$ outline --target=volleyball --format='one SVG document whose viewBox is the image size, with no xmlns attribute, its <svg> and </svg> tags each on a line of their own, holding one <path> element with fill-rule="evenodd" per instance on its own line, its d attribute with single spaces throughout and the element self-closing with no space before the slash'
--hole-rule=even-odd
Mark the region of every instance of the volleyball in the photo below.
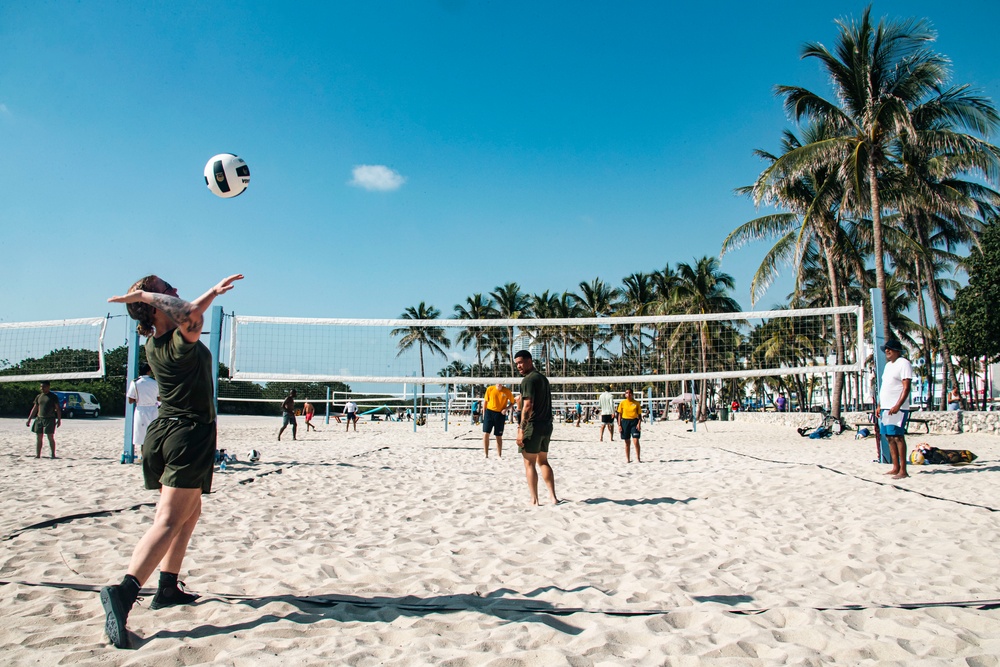
<svg viewBox="0 0 1000 667">
<path fill-rule="evenodd" d="M 252 463 L 258 462 L 261 456 L 259 451 L 253 448 L 248 454 L 248 460 Z"/>
<path fill-rule="evenodd" d="M 207 163 L 204 171 L 205 181 L 208 188 L 213 194 L 223 198 L 231 198 L 242 194 L 246 189 L 250 181 L 250 173 L 249 168 L 244 160 L 233 154 L 224 153 L 213 156 Z"/>
</svg>

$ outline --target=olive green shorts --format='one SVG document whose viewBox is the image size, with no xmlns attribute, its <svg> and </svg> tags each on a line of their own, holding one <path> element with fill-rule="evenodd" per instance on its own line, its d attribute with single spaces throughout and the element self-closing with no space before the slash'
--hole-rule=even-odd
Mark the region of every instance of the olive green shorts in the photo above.
<svg viewBox="0 0 1000 667">
<path fill-rule="evenodd" d="M 142 464 L 146 489 L 158 489 L 162 486 L 186 489 L 202 488 L 203 493 L 210 493 L 216 452 L 216 422 L 205 424 L 177 418 L 157 418 L 151 422 L 142 446 Z"/>
<path fill-rule="evenodd" d="M 32 425 L 31 430 L 33 433 L 40 434 L 46 434 L 51 435 L 55 433 L 56 427 L 56 418 L 50 418 L 36 417 Z"/>
<path fill-rule="evenodd" d="M 529 422 L 523 430 L 522 437 L 522 444 L 523 452 L 530 454 L 537 454 L 541 452 L 548 452 L 550 439 L 553 431 L 553 422 Z"/>
</svg>

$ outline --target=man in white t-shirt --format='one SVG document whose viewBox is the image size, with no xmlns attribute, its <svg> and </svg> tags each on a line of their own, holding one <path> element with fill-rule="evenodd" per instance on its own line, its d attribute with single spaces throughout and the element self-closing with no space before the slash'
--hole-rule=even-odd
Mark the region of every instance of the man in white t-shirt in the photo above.
<svg viewBox="0 0 1000 667">
<path fill-rule="evenodd" d="M 616 415 L 614 397 L 609 388 L 605 388 L 604 392 L 599 395 L 599 406 L 601 414 L 601 422 L 599 438 L 603 443 L 603 435 L 606 427 L 608 431 L 612 442 L 614 441 L 614 430 Z"/>
<path fill-rule="evenodd" d="M 151 370 L 149 365 L 144 363 L 140 366 L 139 377 L 131 382 L 127 392 L 128 403 L 136 406 L 133 418 L 133 431 L 132 440 L 133 446 L 141 447 L 146 435 L 149 424 L 157 417 L 158 409 L 158 389 L 156 381 L 151 377 Z"/>
<path fill-rule="evenodd" d="M 888 473 L 894 480 L 908 477 L 906 466 L 906 452 L 905 435 L 910 405 L 909 401 L 913 371 L 911 364 L 905 357 L 901 343 L 896 340 L 890 340 L 880 348 L 885 352 L 886 362 L 879 388 L 879 399 L 878 403 L 881 431 L 887 438 L 890 449 L 892 468 Z"/>
<path fill-rule="evenodd" d="M 357 413 L 358 407 L 356 403 L 352 401 L 348 401 L 344 407 L 344 412 L 347 424 L 345 431 L 349 431 L 352 425 L 354 426 L 354 430 L 356 433 L 356 423 L 358 419 Z"/>
</svg>

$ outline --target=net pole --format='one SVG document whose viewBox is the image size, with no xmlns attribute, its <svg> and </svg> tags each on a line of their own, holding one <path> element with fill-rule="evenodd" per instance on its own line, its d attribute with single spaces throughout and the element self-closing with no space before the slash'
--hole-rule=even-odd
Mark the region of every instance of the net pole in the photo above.
<svg viewBox="0 0 1000 667">
<path fill-rule="evenodd" d="M 873 398 L 873 407 L 878 407 L 878 394 L 881 388 L 882 376 L 886 361 L 882 346 L 885 342 L 882 304 L 883 296 L 881 291 L 877 288 L 871 288 L 870 292 L 873 321 L 872 319 L 873 354 L 875 369 L 875 380 L 876 394 Z M 878 427 L 879 439 L 879 462 L 884 464 L 891 463 L 891 454 L 887 438 L 882 429 Z M 878 409 L 873 411 L 873 422 L 877 422 L 880 416 Z"/>
<path fill-rule="evenodd" d="M 128 324 L 127 329 L 128 333 L 127 338 L 128 345 L 127 366 L 125 389 L 127 394 L 130 383 L 137 377 L 138 363 L 140 350 L 139 343 L 139 336 L 136 327 Z M 135 455 L 133 439 L 133 429 L 135 406 L 128 403 L 126 398 L 125 413 L 124 438 L 123 452 L 120 463 L 125 464 L 133 464 L 135 460 Z M 135 322 L 129 318 L 128 322 Z"/>
<path fill-rule="evenodd" d="M 222 306 L 212 306 L 210 332 L 210 348 L 212 367 L 212 376 L 213 398 L 216 414 L 218 413 L 219 375 L 219 366 L 221 343 L 223 320 L 223 310 Z"/>
<path fill-rule="evenodd" d="M 653 401 L 653 391 L 651 386 L 647 390 L 648 401 L 650 416 L 650 423 L 655 422 L 655 411 Z"/>
<path fill-rule="evenodd" d="M 329 425 L 330 421 L 331 395 L 331 389 L 328 385 L 326 388 L 326 408 L 325 425 Z"/>
<path fill-rule="evenodd" d="M 697 397 L 695 391 L 695 382 L 692 378 L 690 381 L 691 397 L 692 395 L 691 407 L 692 432 L 697 433 Z"/>
<path fill-rule="evenodd" d="M 418 419 L 417 406 L 417 402 L 418 392 L 416 392 L 416 386 L 414 383 L 413 408 L 413 432 L 416 433 L 417 431 L 417 423 Z"/>
<path fill-rule="evenodd" d="M 444 431 L 448 432 L 449 415 L 450 403 L 450 387 L 451 385 L 449 381 L 445 386 L 445 402 L 444 425 Z M 446 373 L 446 378 L 450 378 L 450 371 Z"/>
</svg>

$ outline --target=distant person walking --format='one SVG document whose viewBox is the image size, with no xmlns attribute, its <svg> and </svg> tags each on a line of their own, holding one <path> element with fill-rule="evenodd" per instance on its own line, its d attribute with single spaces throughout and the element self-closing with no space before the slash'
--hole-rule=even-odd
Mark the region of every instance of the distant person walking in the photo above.
<svg viewBox="0 0 1000 667">
<path fill-rule="evenodd" d="M 611 442 L 613 442 L 614 428 L 616 418 L 614 397 L 610 390 L 607 386 L 604 392 L 601 393 L 598 400 L 601 416 L 601 424 L 600 428 L 599 441 L 603 442 L 604 429 L 608 430 Z"/>
<path fill-rule="evenodd" d="M 303 415 L 308 434 L 310 428 L 315 431 L 318 429 L 311 423 L 315 413 L 315 409 L 312 403 L 307 401 L 303 405 Z"/>
<path fill-rule="evenodd" d="M 36 458 L 41 458 L 41 453 L 43 442 L 43 435 L 47 437 L 50 448 L 50 455 L 51 459 L 56 459 L 56 445 L 54 436 L 56 428 L 61 426 L 61 410 L 58 396 L 50 392 L 50 381 L 40 381 L 40 392 L 35 398 L 26 423 L 36 435 Z"/>
<path fill-rule="evenodd" d="M 145 347 L 148 361 L 155 375 L 161 400 L 158 416 L 150 425 L 142 447 L 142 466 L 146 489 L 159 489 L 160 495 L 153 523 L 135 547 L 125 575 L 120 584 L 102 587 L 99 596 L 105 613 L 105 633 L 117 648 L 131 647 L 126 625 L 127 618 L 143 584 L 159 564 L 160 572 L 159 586 L 149 605 L 151 609 L 190 604 L 199 596 L 181 590 L 178 577 L 189 542 L 201 513 L 201 494 L 210 492 L 216 451 L 216 414 L 213 396 L 213 377 L 217 375 L 209 349 L 200 340 L 205 312 L 216 297 L 231 290 L 234 282 L 244 277 L 238 274 L 226 278 L 190 304 L 178 298 L 176 289 L 155 275 L 147 276 L 133 285 L 128 294 L 110 298 L 109 303 L 126 303 L 130 316 L 138 322 L 138 332 L 147 338 Z"/>
<path fill-rule="evenodd" d="M 947 407 L 948 411 L 957 411 L 961 410 L 961 401 L 962 399 L 960 391 L 957 385 L 952 387 L 952 388 L 948 395 L 948 403 Z"/>
<path fill-rule="evenodd" d="M 297 440 L 297 422 L 295 414 L 295 400 L 297 393 L 295 389 L 291 389 L 283 401 L 281 406 L 282 412 L 283 422 L 278 434 L 278 441 L 281 441 L 281 436 L 287 426 L 291 425 L 292 429 L 293 440 Z"/>
<path fill-rule="evenodd" d="M 141 448 L 150 424 L 157 417 L 159 397 L 158 388 L 156 382 L 151 376 L 150 364 L 144 363 L 139 368 L 139 377 L 131 382 L 126 395 L 129 404 L 134 405 L 132 439 L 133 447 L 137 446 Z"/>
<path fill-rule="evenodd" d="M 538 480 L 540 475 L 548 489 L 551 502 L 556 505 L 559 501 L 555 489 L 554 474 L 547 458 L 550 440 L 553 430 L 550 382 L 534 368 L 531 354 L 526 349 L 516 352 L 514 359 L 517 369 L 523 377 L 520 388 L 520 419 L 517 437 L 517 443 L 522 451 L 531 505 L 538 505 Z"/>
<path fill-rule="evenodd" d="M 913 375 L 912 364 L 905 358 L 902 344 L 897 340 L 889 340 L 880 348 L 885 352 L 886 361 L 879 389 L 878 401 L 881 429 L 881 433 L 885 435 L 889 443 L 892 467 L 888 473 L 894 480 L 908 477 L 907 469 L 905 436 L 910 406 L 909 400 Z"/>
<path fill-rule="evenodd" d="M 487 387 L 483 401 L 484 405 L 483 430 L 483 441 L 485 457 L 488 458 L 489 452 L 489 442 L 491 433 L 495 436 L 497 445 L 497 456 L 502 458 L 502 438 L 504 431 L 506 419 L 511 407 L 515 403 L 512 391 L 501 383 Z"/>
<path fill-rule="evenodd" d="M 356 403 L 352 401 L 346 401 L 344 408 L 344 414 L 346 418 L 347 426 L 346 424 L 345 432 L 350 431 L 352 424 L 356 433 L 356 425 L 359 416 L 357 415 L 358 407 Z"/>
<path fill-rule="evenodd" d="M 787 405 L 787 401 L 783 394 L 780 394 L 776 400 L 776 408 L 778 412 L 784 412 Z"/>
<path fill-rule="evenodd" d="M 633 399 L 633 389 L 626 389 L 624 398 L 618 405 L 617 410 L 618 424 L 621 438 L 624 442 L 627 463 L 631 463 L 631 448 L 633 439 L 637 462 L 641 463 L 640 442 L 640 425 L 642 421 L 641 405 Z"/>
</svg>

